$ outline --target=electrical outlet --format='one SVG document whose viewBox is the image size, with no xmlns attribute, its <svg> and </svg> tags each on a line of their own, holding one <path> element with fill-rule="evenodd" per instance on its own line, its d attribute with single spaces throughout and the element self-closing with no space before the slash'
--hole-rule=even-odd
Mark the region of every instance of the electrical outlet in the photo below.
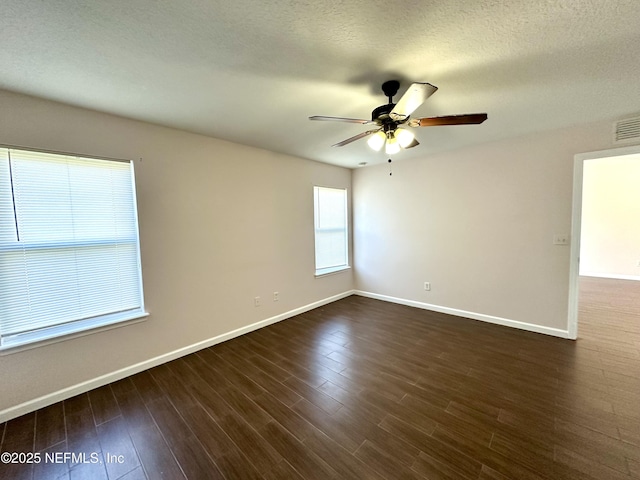
<svg viewBox="0 0 640 480">
<path fill-rule="evenodd" d="M 429 282 L 424 282 L 424 290 L 426 291 L 430 291 L 431 289 L 431 283 Z"/>
<path fill-rule="evenodd" d="M 275 302 L 279 301 L 279 292 L 274 292 L 273 295 L 273 301 Z"/>
<path fill-rule="evenodd" d="M 553 238 L 553 244 L 556 245 L 568 245 L 569 243 L 569 235 L 567 234 L 555 234 Z"/>
<path fill-rule="evenodd" d="M 259 296 L 258 296 L 254 298 L 254 306 L 257 307 L 261 306 L 261 300 Z"/>
</svg>

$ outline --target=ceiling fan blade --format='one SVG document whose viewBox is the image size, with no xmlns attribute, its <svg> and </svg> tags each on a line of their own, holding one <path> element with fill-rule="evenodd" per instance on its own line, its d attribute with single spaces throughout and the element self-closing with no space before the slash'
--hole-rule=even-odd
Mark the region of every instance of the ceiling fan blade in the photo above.
<svg viewBox="0 0 640 480">
<path fill-rule="evenodd" d="M 428 83 L 413 83 L 397 103 L 391 113 L 399 116 L 406 117 L 410 116 L 427 98 L 437 91 L 438 88 Z"/>
<path fill-rule="evenodd" d="M 318 116 L 311 116 L 308 120 L 325 121 L 332 121 L 352 123 L 363 124 L 369 124 L 376 123 L 369 120 L 361 119 L 346 118 L 342 117 Z"/>
<path fill-rule="evenodd" d="M 366 131 L 335 144 L 331 146 L 334 147 L 341 147 L 360 139 L 377 132 L 381 130 L 382 129 L 374 129 L 372 130 Z"/>
<path fill-rule="evenodd" d="M 485 121 L 488 117 L 487 113 L 476 113 L 474 114 L 451 115 L 447 116 L 431 117 L 418 119 L 420 128 L 421 127 L 447 125 L 479 124 Z"/>
<path fill-rule="evenodd" d="M 407 146 L 403 148 L 407 149 L 412 148 L 419 145 L 420 144 L 417 139 L 414 138 L 410 144 Z"/>
</svg>

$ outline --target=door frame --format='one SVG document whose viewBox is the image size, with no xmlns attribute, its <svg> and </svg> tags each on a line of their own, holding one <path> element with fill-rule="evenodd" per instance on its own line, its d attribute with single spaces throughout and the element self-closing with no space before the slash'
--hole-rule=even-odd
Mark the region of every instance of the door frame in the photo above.
<svg viewBox="0 0 640 480">
<path fill-rule="evenodd" d="M 622 156 L 636 154 L 640 154 L 640 145 L 621 147 L 599 151 L 576 154 L 574 158 L 573 192 L 571 230 L 569 282 L 568 323 L 568 337 L 573 340 L 577 339 L 578 331 L 578 320 L 579 274 L 579 262 L 581 235 L 582 200 L 583 186 L 583 176 L 584 162 L 588 160 Z"/>
</svg>

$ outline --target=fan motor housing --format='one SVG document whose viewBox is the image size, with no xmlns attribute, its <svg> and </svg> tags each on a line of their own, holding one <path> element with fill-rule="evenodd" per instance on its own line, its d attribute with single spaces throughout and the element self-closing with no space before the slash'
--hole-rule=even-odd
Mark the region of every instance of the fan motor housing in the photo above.
<svg viewBox="0 0 640 480">
<path fill-rule="evenodd" d="M 383 105 L 376 108 L 372 111 L 372 121 L 376 122 L 381 124 L 390 119 L 389 114 L 396 105 L 392 103 L 388 103 L 390 104 Z"/>
</svg>

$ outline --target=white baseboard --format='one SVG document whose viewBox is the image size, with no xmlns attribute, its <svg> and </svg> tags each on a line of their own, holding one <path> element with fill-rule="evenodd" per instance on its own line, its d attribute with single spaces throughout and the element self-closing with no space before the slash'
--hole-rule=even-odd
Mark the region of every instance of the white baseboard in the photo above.
<svg viewBox="0 0 640 480">
<path fill-rule="evenodd" d="M 589 272 L 585 273 L 580 273 L 579 276 L 582 277 L 586 277 L 607 278 L 612 279 L 629 280 L 640 281 L 640 276 L 632 275 L 613 274 L 603 273 L 594 273 Z"/>
<path fill-rule="evenodd" d="M 143 371 L 239 336 L 292 317 L 316 308 L 336 301 L 354 294 L 353 289 L 312 303 L 266 319 L 217 336 L 167 353 L 98 377 L 80 383 L 0 411 L 0 423 L 61 401 Z"/>
<path fill-rule="evenodd" d="M 562 330 L 499 317 L 436 305 L 384 295 L 356 290 L 354 293 L 361 296 L 428 310 L 486 322 L 515 328 L 562 338 L 570 338 L 568 330 Z"/>
</svg>

